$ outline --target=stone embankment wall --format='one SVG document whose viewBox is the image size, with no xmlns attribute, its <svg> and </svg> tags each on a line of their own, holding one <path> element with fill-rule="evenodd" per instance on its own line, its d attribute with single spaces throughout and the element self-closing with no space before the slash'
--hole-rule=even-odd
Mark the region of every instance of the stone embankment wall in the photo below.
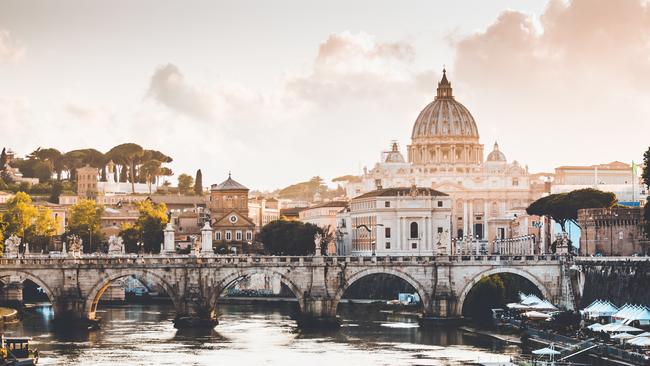
<svg viewBox="0 0 650 366">
<path fill-rule="evenodd" d="M 579 263 L 577 276 L 582 288 L 582 295 L 579 302 L 579 307 L 583 308 L 592 302 L 597 299 L 609 300 L 616 305 L 620 306 L 626 303 L 650 305 L 650 261 L 619 261 L 621 262 L 598 263 L 586 265 Z"/>
</svg>

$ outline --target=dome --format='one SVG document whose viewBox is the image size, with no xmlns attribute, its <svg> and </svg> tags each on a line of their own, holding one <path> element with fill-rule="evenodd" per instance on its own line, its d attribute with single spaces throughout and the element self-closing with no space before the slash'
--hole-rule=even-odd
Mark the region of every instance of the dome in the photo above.
<svg viewBox="0 0 650 366">
<path fill-rule="evenodd" d="M 490 162 L 507 162 L 507 160 L 505 156 L 499 149 L 498 143 L 495 142 L 493 150 L 487 157 L 487 161 Z"/>
<path fill-rule="evenodd" d="M 382 162 L 387 163 L 405 163 L 404 157 L 402 155 L 397 144 L 397 142 L 393 142 L 390 151 L 387 151 L 383 153 Z"/>
<path fill-rule="evenodd" d="M 421 111 L 415 122 L 412 133 L 412 139 L 443 137 L 461 137 L 478 139 L 479 135 L 477 126 L 473 117 L 467 108 L 459 102 L 454 99 L 450 82 L 446 79 L 446 70 L 443 69 L 443 76 L 438 85 L 436 98 Z"/>
</svg>

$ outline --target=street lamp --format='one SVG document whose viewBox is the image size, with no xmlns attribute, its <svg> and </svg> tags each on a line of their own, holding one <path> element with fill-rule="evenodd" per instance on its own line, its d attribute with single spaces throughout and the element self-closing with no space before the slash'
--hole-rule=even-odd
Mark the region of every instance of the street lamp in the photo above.
<svg viewBox="0 0 650 366">
<path fill-rule="evenodd" d="M 356 229 L 363 228 L 367 231 L 369 236 L 369 240 L 371 241 L 372 251 L 372 256 L 374 256 L 376 255 L 375 251 L 376 241 L 372 241 L 372 234 L 371 236 L 372 231 L 367 225 L 363 224 L 356 226 Z M 374 225 L 369 225 L 372 227 L 385 226 L 382 224 L 376 224 Z"/>
</svg>

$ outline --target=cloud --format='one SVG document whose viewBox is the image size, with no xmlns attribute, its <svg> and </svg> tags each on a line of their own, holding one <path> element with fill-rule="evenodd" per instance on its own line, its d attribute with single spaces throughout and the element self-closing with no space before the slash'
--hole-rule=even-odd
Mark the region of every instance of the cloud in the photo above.
<svg viewBox="0 0 650 366">
<path fill-rule="evenodd" d="M 77 103 L 68 102 L 64 107 L 64 111 L 69 115 L 77 119 L 82 122 L 87 123 L 110 123 L 114 122 L 115 116 L 108 108 L 104 107 L 91 107 Z"/>
<path fill-rule="evenodd" d="M 419 75 L 413 73 L 413 63 L 416 54 L 414 46 L 408 41 L 386 42 L 377 42 L 374 37 L 362 32 L 354 34 L 347 31 L 330 35 L 320 46 L 317 56 L 307 72 L 292 78 L 287 82 L 287 91 L 292 95 L 316 103 L 328 106 L 354 98 L 371 99 L 390 96 L 396 96 L 421 91 L 417 87 L 419 78 L 427 74 Z"/>
<path fill-rule="evenodd" d="M 13 39 L 9 31 L 5 30 L 0 30 L 0 63 L 5 62 L 17 63 L 22 60 L 25 52 L 25 48 L 20 44 Z"/>
<path fill-rule="evenodd" d="M 505 11 L 485 30 L 452 41 L 456 53 L 452 81 L 474 115 L 484 136 L 508 140 L 511 146 L 519 149 L 523 158 L 546 170 L 564 162 L 596 163 L 595 159 L 610 160 L 637 157 L 647 144 L 645 137 L 650 131 L 650 110 L 646 102 L 650 96 L 650 13 L 647 3 L 636 0 L 575 0 L 568 2 L 552 0 L 538 19 L 518 11 Z M 529 139 L 531 131 L 535 131 L 535 144 L 518 144 Z M 617 149 L 603 149 L 615 140 Z"/>
<path fill-rule="evenodd" d="M 219 102 L 218 98 L 212 93 L 189 84 L 177 66 L 172 64 L 168 64 L 158 68 L 151 77 L 149 87 L 147 93 L 147 97 L 152 99 L 174 111 L 198 120 L 214 120 L 217 114 L 217 110 Z"/>
</svg>

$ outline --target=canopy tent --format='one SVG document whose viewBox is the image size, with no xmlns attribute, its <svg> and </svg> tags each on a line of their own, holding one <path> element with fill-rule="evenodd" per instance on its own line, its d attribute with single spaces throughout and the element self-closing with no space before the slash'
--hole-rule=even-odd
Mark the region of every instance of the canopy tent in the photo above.
<svg viewBox="0 0 650 366">
<path fill-rule="evenodd" d="M 531 304 L 529 309 L 540 310 L 559 310 L 553 304 L 546 300 L 542 300 L 541 302 L 535 304 Z"/>
<path fill-rule="evenodd" d="M 543 300 L 542 300 L 538 297 L 535 295 L 528 295 L 521 293 L 519 294 L 521 302 L 520 303 L 524 305 L 530 305 L 542 303 Z"/>
<path fill-rule="evenodd" d="M 650 309 L 645 306 L 626 304 L 618 310 L 619 311 L 612 315 L 613 321 L 625 323 L 627 324 L 634 321 L 639 321 L 643 324 L 650 324 Z"/>
<path fill-rule="evenodd" d="M 581 312 L 592 318 L 605 317 L 609 317 L 618 312 L 620 310 L 610 302 L 601 300 L 595 300 Z"/>
<path fill-rule="evenodd" d="M 536 320 L 540 320 L 547 319 L 551 317 L 551 315 L 537 311 L 529 311 L 522 314 L 522 315 L 530 319 Z"/>
<path fill-rule="evenodd" d="M 595 323 L 588 326 L 586 327 L 589 329 L 593 331 L 600 331 L 604 326 L 604 325 L 599 323 Z"/>
<path fill-rule="evenodd" d="M 650 347 L 650 337 L 635 337 L 637 338 L 630 339 L 627 343 L 627 344 L 641 347 Z"/>
<path fill-rule="evenodd" d="M 600 328 L 600 331 L 611 332 L 609 333 L 618 332 L 640 332 L 643 330 L 638 328 L 637 328 L 627 325 L 619 323 L 610 323 Z"/>
<path fill-rule="evenodd" d="M 611 338 L 614 339 L 623 339 L 621 340 L 634 338 L 637 337 L 633 335 L 625 332 L 621 333 L 619 333 L 612 336 Z"/>
<path fill-rule="evenodd" d="M 529 306 L 517 303 L 508 303 L 506 306 L 510 309 L 522 310 L 526 310 L 530 308 Z"/>
<path fill-rule="evenodd" d="M 650 337 L 650 332 L 644 332 L 638 335 L 636 336 L 639 337 Z"/>
<path fill-rule="evenodd" d="M 555 350 L 553 344 L 552 344 L 548 347 L 532 351 L 533 354 L 543 356 L 548 356 L 549 360 L 553 361 L 554 360 L 554 356 L 559 355 L 562 353 L 560 352 Z"/>
</svg>

